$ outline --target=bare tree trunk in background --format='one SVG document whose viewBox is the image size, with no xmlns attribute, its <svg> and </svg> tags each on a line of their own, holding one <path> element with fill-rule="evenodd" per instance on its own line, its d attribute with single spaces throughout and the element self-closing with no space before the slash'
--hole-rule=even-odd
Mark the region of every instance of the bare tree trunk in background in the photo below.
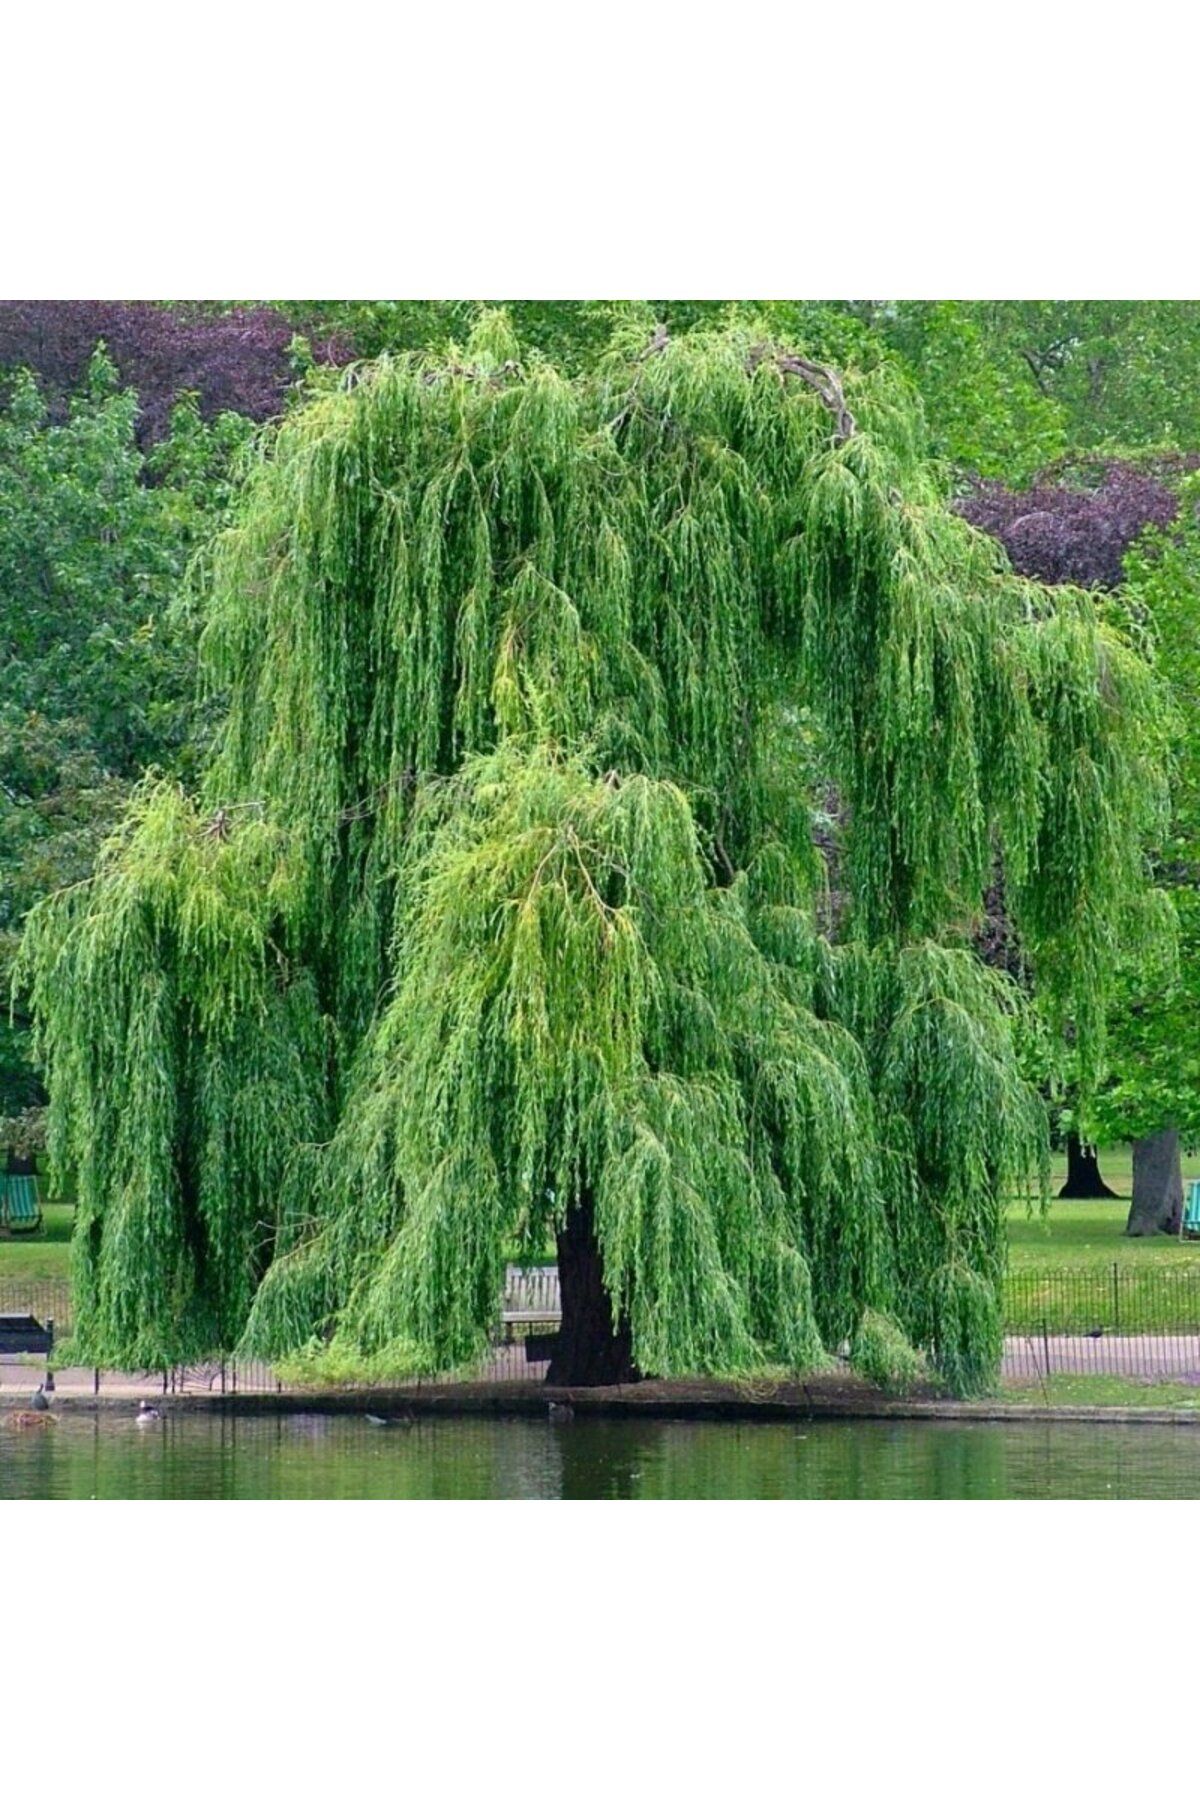
<svg viewBox="0 0 1200 1800">
<path fill-rule="evenodd" d="M 1059 1193 L 1059 1198 L 1113 1198 L 1117 1197 L 1104 1180 L 1099 1168 L 1096 1146 L 1082 1143 L 1078 1135 L 1072 1132 L 1066 1139 L 1067 1167 L 1067 1178 Z"/>
<path fill-rule="evenodd" d="M 1133 1177 L 1132 1200 L 1125 1234 L 1132 1236 L 1152 1235 L 1157 1232 L 1177 1233 L 1182 1225 L 1183 1190 L 1179 1135 L 1177 1129 L 1167 1129 L 1135 1141 L 1133 1148 Z"/>
</svg>

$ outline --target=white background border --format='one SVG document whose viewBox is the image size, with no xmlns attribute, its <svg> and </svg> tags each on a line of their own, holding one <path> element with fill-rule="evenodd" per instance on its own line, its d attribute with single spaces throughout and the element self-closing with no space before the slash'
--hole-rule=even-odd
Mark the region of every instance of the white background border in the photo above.
<svg viewBox="0 0 1200 1800">
<path fill-rule="evenodd" d="M 208 1796 L 607 1796 L 923 1795 L 1087 1795 L 1163 1791 L 1188 1742 L 1196 1611 L 1189 1506 L 870 1504 L 287 1505 L 8 1505 L 0 1515 L 0 1618 L 6 1650 L 0 1776 L 2 1794 Z M 699 8 L 640 4 L 291 8 L 211 0 L 203 7 L 60 5 L 6 20 L 1 128 L 6 174 L 0 288 L 4 297 L 519 296 L 1195 296 L 1194 59 L 1177 10 L 1153 3 L 1119 13 L 1059 4 Z"/>
</svg>

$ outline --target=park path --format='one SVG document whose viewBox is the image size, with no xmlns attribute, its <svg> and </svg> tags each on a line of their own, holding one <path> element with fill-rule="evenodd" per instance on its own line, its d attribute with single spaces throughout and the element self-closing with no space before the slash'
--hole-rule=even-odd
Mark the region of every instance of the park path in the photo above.
<svg viewBox="0 0 1200 1800">
<path fill-rule="evenodd" d="M 281 1392 L 282 1388 L 268 1364 L 227 1363 L 223 1366 L 215 1363 L 175 1370 L 164 1387 L 163 1375 L 87 1368 L 56 1368 L 54 1394 L 65 1397 L 162 1401 L 178 1395 L 208 1395 Z M 467 1377 L 453 1375 L 413 1380 L 412 1386 L 443 1386 L 464 1379 L 487 1382 L 540 1381 L 545 1377 L 545 1363 L 528 1363 L 523 1343 L 498 1344 L 484 1363 Z M 44 1359 L 0 1359 L 0 1413 L 26 1406 L 44 1376 Z"/>
<path fill-rule="evenodd" d="M 1200 1386 L 1200 1334 L 1122 1336 L 1108 1333 L 1098 1336 L 1006 1336 L 1001 1378 L 1021 1380 L 1044 1378 L 1048 1374 L 1107 1375 L 1150 1380 L 1179 1380 Z"/>
</svg>

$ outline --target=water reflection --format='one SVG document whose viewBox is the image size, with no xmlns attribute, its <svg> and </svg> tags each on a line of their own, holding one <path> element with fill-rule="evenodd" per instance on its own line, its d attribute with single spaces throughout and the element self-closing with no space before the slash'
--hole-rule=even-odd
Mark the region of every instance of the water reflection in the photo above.
<svg viewBox="0 0 1200 1800">
<path fill-rule="evenodd" d="M 558 1459 L 557 1497 L 565 1499 L 627 1499 L 640 1497 L 639 1487 L 648 1469 L 661 1462 L 666 1452 L 662 1434 L 672 1428 L 656 1421 L 639 1421 L 632 1430 L 628 1423 L 604 1420 L 552 1426 L 552 1436 Z"/>
<path fill-rule="evenodd" d="M 374 1429 L 361 1418 L 312 1414 L 263 1418 L 175 1413 L 148 1427 L 123 1414 L 61 1414 L 53 1428 L 23 1433 L 0 1426 L 0 1498 L 391 1498 L 458 1499 L 847 1498 L 1196 1497 L 1200 1492 L 1200 1428 L 918 1422 L 706 1423 L 594 1420 L 419 1419 L 409 1426 Z"/>
</svg>

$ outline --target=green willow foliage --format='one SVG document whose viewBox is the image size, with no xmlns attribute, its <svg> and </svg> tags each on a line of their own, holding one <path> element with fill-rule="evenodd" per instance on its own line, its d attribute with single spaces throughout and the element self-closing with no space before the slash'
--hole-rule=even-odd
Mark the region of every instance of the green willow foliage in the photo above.
<svg viewBox="0 0 1200 1800">
<path fill-rule="evenodd" d="M 643 1369 L 664 1374 L 812 1365 L 843 1342 L 908 1379 L 919 1347 L 963 1393 L 990 1381 L 999 1355 L 1002 1199 L 1045 1161 L 1044 1112 L 1017 1066 L 1018 990 L 968 949 L 968 929 L 1001 858 L 1008 904 L 1043 986 L 1083 1037 L 1097 1036 L 1109 957 L 1143 885 L 1143 842 L 1160 806 L 1158 697 L 1147 670 L 1081 595 L 1016 580 L 993 545 L 950 514 L 923 461 L 919 421 L 885 370 L 846 384 L 858 430 L 840 434 L 814 388 L 742 330 L 616 341 L 596 374 L 569 379 L 519 348 L 492 314 L 457 360 L 381 359 L 297 411 L 265 443 L 207 573 L 206 671 L 227 720 L 199 801 L 149 781 L 92 881 L 41 906 L 23 950 L 52 1098 L 51 1153 L 77 1184 L 79 1334 L 90 1358 L 151 1363 L 220 1344 L 277 1356 L 319 1339 L 418 1368 L 465 1362 L 497 1319 L 507 1244 L 540 1244 L 577 1198 L 592 1204 L 607 1283 Z M 814 846 L 815 799 L 834 793 L 842 838 L 829 868 Z"/>
</svg>

